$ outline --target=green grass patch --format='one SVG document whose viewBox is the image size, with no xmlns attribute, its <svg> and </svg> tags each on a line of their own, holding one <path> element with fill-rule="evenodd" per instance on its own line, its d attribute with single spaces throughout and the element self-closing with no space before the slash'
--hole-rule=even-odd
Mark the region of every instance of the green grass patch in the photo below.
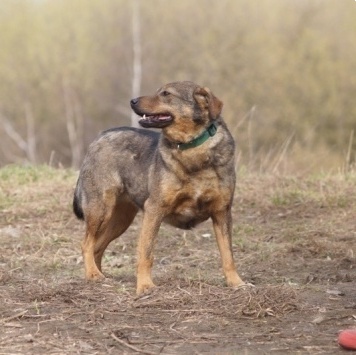
<svg viewBox="0 0 356 355">
<path fill-rule="evenodd" d="M 26 165 L 22 166 L 18 165 L 6 165 L 0 169 L 0 188 L 2 183 L 10 183 L 19 186 L 40 181 L 45 180 L 51 180 L 60 178 L 65 180 L 71 178 L 75 175 L 74 171 L 70 169 L 56 169 L 51 167 L 47 165 L 37 165 L 39 166 Z"/>
</svg>

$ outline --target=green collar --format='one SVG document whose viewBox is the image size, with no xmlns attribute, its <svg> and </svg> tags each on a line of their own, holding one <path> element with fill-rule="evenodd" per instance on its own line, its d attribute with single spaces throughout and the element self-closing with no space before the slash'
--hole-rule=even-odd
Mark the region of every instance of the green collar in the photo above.
<svg viewBox="0 0 356 355">
<path fill-rule="evenodd" d="M 199 146 L 209 139 L 209 138 L 214 136 L 215 135 L 217 131 L 217 127 L 216 123 L 212 123 L 202 134 L 195 138 L 191 141 L 187 143 L 179 143 L 177 146 L 179 150 L 184 150 L 192 148 Z"/>
</svg>

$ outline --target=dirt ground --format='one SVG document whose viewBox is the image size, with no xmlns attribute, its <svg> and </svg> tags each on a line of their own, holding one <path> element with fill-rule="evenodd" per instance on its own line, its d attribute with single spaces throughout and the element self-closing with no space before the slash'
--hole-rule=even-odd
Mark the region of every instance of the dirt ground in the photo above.
<svg viewBox="0 0 356 355">
<path fill-rule="evenodd" d="M 225 287 L 217 248 L 210 221 L 192 231 L 186 232 L 162 225 L 155 253 L 154 279 L 158 287 L 150 294 L 139 298 L 135 297 L 135 250 L 141 215 L 125 234 L 109 246 L 103 265 L 107 278 L 103 283 L 85 282 L 80 246 L 85 226 L 71 214 L 71 201 L 76 175 L 69 170 L 55 170 L 47 167 L 31 168 L 6 167 L 0 170 L 0 354 L 201 354 L 341 354 L 345 352 L 337 344 L 338 331 L 356 327 L 356 174 L 300 178 L 240 174 L 234 204 L 234 228 L 233 237 L 235 257 L 240 275 L 253 286 L 235 289 Z"/>
</svg>

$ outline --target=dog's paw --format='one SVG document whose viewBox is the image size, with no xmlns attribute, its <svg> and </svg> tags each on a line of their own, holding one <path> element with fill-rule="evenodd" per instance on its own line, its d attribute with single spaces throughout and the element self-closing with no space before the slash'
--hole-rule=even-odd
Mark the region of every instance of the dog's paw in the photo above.
<svg viewBox="0 0 356 355">
<path fill-rule="evenodd" d="M 228 275 L 231 277 L 227 277 L 226 280 L 227 286 L 235 288 L 246 285 L 245 284 L 245 282 L 236 274 L 231 274 L 233 275 Z"/>
<path fill-rule="evenodd" d="M 105 277 L 101 272 L 97 271 L 92 271 L 94 272 L 87 272 L 86 275 L 86 279 L 90 281 L 101 281 L 105 279 Z"/>
<path fill-rule="evenodd" d="M 244 281 L 243 283 L 239 285 L 234 287 L 236 289 L 252 288 L 257 287 L 251 283 L 246 282 L 246 284 Z"/>
<path fill-rule="evenodd" d="M 148 281 L 144 282 L 141 283 L 139 281 L 137 284 L 136 294 L 139 296 L 147 294 L 151 292 L 155 288 L 155 284 L 151 281 Z"/>
</svg>

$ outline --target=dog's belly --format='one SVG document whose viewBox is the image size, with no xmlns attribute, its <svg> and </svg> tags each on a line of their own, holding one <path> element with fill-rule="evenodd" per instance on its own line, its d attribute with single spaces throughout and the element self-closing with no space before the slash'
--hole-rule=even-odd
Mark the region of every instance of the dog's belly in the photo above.
<svg viewBox="0 0 356 355">
<path fill-rule="evenodd" d="M 167 223 L 175 227 L 188 230 L 193 228 L 200 223 L 208 219 L 210 215 L 204 214 L 195 215 L 193 211 L 189 210 L 185 210 L 187 211 L 182 211 L 182 213 L 173 213 L 169 215 L 164 218 L 163 222 Z"/>
</svg>

